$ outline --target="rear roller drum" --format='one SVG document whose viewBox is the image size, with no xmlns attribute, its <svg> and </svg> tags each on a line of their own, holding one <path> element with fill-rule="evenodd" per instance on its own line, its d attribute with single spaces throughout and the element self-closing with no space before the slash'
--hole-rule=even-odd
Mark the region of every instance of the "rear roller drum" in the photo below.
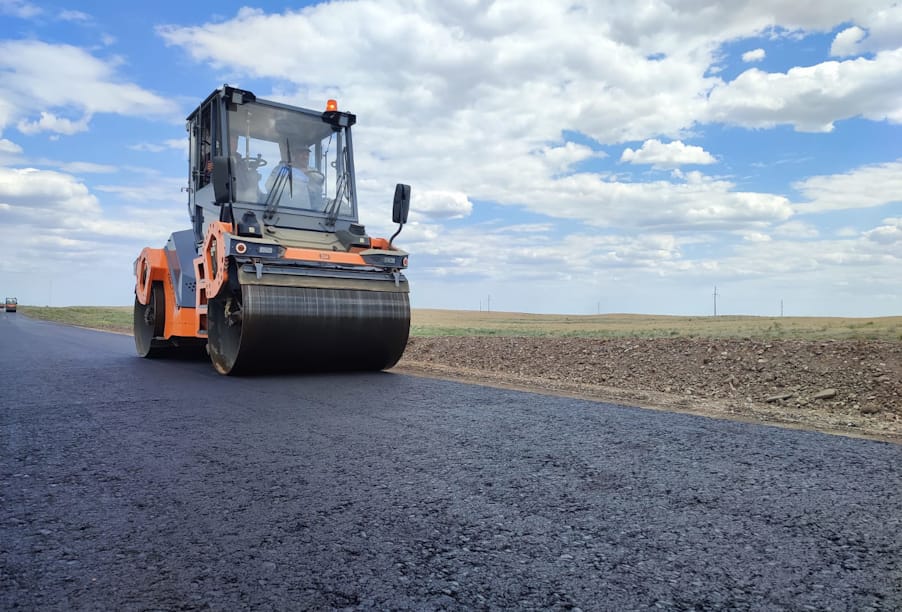
<svg viewBox="0 0 902 612">
<path fill-rule="evenodd" d="M 147 305 L 140 304 L 136 296 L 134 305 L 133 326 L 134 338 L 137 352 L 139 356 L 149 358 L 160 357 L 169 343 L 156 338 L 163 336 L 165 324 L 165 302 L 163 286 L 155 281 L 152 286 L 151 295 Z"/>
</svg>

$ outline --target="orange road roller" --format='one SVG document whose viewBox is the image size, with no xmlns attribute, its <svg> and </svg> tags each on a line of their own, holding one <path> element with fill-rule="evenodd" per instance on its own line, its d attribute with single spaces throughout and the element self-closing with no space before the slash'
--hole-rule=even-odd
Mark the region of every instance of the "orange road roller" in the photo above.
<svg viewBox="0 0 902 612">
<path fill-rule="evenodd" d="M 392 244 L 408 219 L 410 186 L 396 185 L 392 213 L 398 229 L 390 239 L 368 236 L 358 217 L 351 129 L 357 118 L 329 100 L 324 111 L 309 110 L 257 98 L 252 92 L 225 86 L 213 92 L 187 119 L 189 147 L 188 205 L 192 228 L 172 233 L 164 248 L 144 248 L 135 262 L 134 339 L 138 355 L 150 358 L 206 352 L 221 374 L 262 373 L 289 371 L 383 370 L 396 364 L 406 347 L 410 325 L 409 284 L 404 274 L 409 255 Z"/>
</svg>

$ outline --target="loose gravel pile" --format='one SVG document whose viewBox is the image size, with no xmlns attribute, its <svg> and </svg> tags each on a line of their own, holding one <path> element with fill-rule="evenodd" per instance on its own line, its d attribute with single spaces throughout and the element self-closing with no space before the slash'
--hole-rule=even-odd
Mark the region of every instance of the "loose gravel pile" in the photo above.
<svg viewBox="0 0 902 612">
<path fill-rule="evenodd" d="M 902 441 L 902 343 L 877 341 L 831 341 L 665 338 L 615 338 L 453 337 L 412 337 L 399 367 L 405 370 L 489 383 L 574 394 L 590 398 L 732 418 L 776 423 L 827 431 L 864 435 Z"/>
</svg>

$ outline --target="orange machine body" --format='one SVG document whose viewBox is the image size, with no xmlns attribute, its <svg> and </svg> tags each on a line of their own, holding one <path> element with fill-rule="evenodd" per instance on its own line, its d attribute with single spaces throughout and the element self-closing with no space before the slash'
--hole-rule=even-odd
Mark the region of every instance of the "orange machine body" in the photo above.
<svg viewBox="0 0 902 612">
<path fill-rule="evenodd" d="M 158 282 L 164 289 L 165 311 L 164 339 L 179 338 L 202 338 L 207 336 L 207 307 L 209 299 L 218 295 L 229 279 L 229 252 L 246 248 L 247 239 L 233 234 L 233 224 L 218 221 L 209 224 L 198 256 L 193 260 L 196 285 L 194 303 L 179 305 L 176 295 L 174 278 L 165 249 L 145 247 L 135 262 L 136 285 L 135 289 L 136 299 L 143 305 L 147 305 L 151 299 L 153 285 Z M 293 247 L 283 247 L 277 262 L 289 265 L 307 264 L 320 265 L 324 263 L 364 267 L 369 266 L 362 253 L 375 250 L 396 253 L 385 238 L 373 238 L 368 249 L 353 247 L 349 252 Z"/>
</svg>

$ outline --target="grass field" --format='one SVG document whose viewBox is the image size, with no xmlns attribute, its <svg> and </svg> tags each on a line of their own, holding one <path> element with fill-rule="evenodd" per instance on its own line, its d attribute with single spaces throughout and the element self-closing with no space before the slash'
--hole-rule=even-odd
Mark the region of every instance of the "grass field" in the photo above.
<svg viewBox="0 0 902 612">
<path fill-rule="evenodd" d="M 33 318 L 98 329 L 132 333 L 133 307 L 85 307 L 81 306 L 69 307 L 48 307 L 26 306 L 20 305 L 18 309 L 21 313 Z"/>
<path fill-rule="evenodd" d="M 519 313 L 413 309 L 410 333 L 414 336 L 444 336 L 448 335 L 493 336 L 646 337 L 731 337 L 841 340 L 850 339 L 902 341 L 902 316 L 871 318 L 806 317 L 703 316 L 698 317 L 624 314 L 582 315 L 544 315 Z M 82 326 L 130 333 L 132 329 L 132 307 L 40 307 L 19 305 L 20 312 L 30 317 Z"/>
</svg>

